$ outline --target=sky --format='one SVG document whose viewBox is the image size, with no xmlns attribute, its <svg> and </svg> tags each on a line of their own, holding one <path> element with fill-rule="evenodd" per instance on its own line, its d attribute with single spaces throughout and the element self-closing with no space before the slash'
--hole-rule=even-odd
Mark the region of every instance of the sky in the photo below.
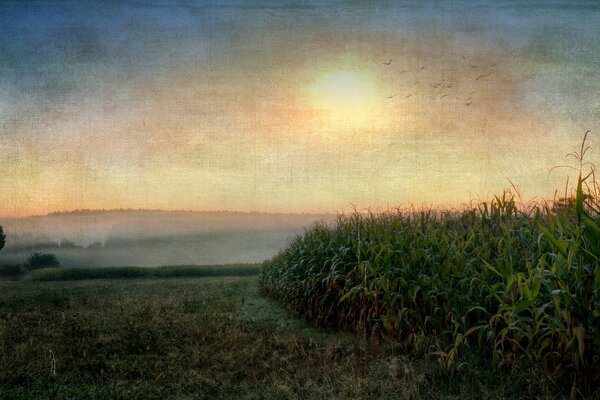
<svg viewBox="0 0 600 400">
<path fill-rule="evenodd" d="M 557 188 L 562 192 L 568 170 L 549 170 L 565 161 L 564 155 L 578 148 L 584 133 L 590 128 L 590 143 L 597 146 L 600 129 L 600 4 L 596 1 L 239 1 L 203 2 L 181 1 L 23 1 L 0 1 L 0 217 L 31 215 L 73 209 L 143 208 L 283 212 L 337 212 L 352 206 L 376 208 L 424 204 L 457 205 L 503 191 L 512 181 L 529 198 L 551 198 Z M 598 150 L 592 149 L 590 162 L 598 159 Z"/>
</svg>

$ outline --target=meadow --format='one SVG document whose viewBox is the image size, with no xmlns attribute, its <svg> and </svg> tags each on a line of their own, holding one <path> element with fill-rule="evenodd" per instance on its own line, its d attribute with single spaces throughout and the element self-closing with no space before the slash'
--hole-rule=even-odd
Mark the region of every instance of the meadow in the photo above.
<svg viewBox="0 0 600 400">
<path fill-rule="evenodd" d="M 24 277 L 25 280 L 34 281 L 62 281 L 96 279 L 118 279 L 139 278 L 198 277 L 221 276 L 248 276 L 257 275 L 260 271 L 260 264 L 229 264 L 227 265 L 178 266 L 144 267 L 127 266 L 115 267 L 77 268 L 47 268 L 28 272 Z"/>
<path fill-rule="evenodd" d="M 539 385 L 534 374 L 523 380 L 517 370 L 494 370 L 487 367 L 486 360 L 467 352 L 463 356 L 468 366 L 452 374 L 438 365 L 435 357 L 418 357 L 394 342 L 376 344 L 351 334 L 316 326 L 288 313 L 284 307 L 262 295 L 256 276 L 212 277 L 107 279 L 61 282 L 38 282 L 34 281 L 0 282 L 0 399 L 134 399 L 335 399 L 370 398 L 429 399 L 490 398 L 558 398 L 555 387 Z"/>
</svg>

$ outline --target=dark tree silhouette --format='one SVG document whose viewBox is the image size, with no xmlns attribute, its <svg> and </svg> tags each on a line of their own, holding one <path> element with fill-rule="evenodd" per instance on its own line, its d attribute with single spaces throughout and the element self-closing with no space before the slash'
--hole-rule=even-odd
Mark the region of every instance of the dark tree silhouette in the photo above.
<svg viewBox="0 0 600 400">
<path fill-rule="evenodd" d="M 0 227 L 0 249 L 1 251 L 5 244 L 6 235 L 3 233 L 3 229 L 1 225 Z"/>
<path fill-rule="evenodd" d="M 60 266 L 60 264 L 58 260 L 54 254 L 46 253 L 41 253 L 35 252 L 30 256 L 25 264 L 25 267 L 31 270 L 35 269 L 46 268 L 56 268 Z"/>
</svg>

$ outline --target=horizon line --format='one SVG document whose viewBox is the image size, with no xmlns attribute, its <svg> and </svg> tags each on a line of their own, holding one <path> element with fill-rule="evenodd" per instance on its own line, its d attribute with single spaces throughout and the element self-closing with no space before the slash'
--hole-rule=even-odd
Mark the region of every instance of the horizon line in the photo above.
<svg viewBox="0 0 600 400">
<path fill-rule="evenodd" d="M 0 219 L 20 219 L 46 217 L 79 214 L 105 213 L 116 212 L 154 212 L 177 213 L 202 213 L 243 214 L 247 215 L 254 214 L 285 215 L 335 215 L 340 213 L 338 212 L 291 212 L 263 211 L 253 210 L 249 211 L 220 209 L 215 210 L 205 209 L 172 209 L 150 208 L 114 208 L 104 209 L 106 208 L 90 209 L 85 208 L 83 209 L 77 209 L 50 211 L 46 213 L 25 215 L 21 216 L 0 216 Z"/>
</svg>

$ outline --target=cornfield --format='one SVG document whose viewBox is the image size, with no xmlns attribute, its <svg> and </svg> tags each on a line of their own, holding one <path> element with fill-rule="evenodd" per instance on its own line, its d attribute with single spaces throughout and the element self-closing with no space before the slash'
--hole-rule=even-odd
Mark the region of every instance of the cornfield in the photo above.
<svg viewBox="0 0 600 400">
<path fill-rule="evenodd" d="M 572 197 L 551 202 L 523 204 L 513 187 L 491 201 L 477 204 L 461 210 L 397 210 L 375 213 L 354 212 L 350 215 L 340 215 L 333 226 L 319 222 L 294 240 L 274 258 L 263 265 L 260 282 L 266 294 L 284 303 L 293 311 L 319 324 L 356 332 L 376 340 L 386 338 L 403 343 L 418 352 L 435 343 L 437 358 L 446 369 L 458 368 L 461 348 L 468 346 L 488 355 L 499 368 L 518 361 L 529 363 L 551 379 L 572 384 L 572 394 L 589 392 L 600 382 L 600 219 L 599 192 L 592 165 L 583 161 L 587 149 L 584 138 L 581 152 L 572 154 L 579 162 L 579 177 Z"/>
</svg>

